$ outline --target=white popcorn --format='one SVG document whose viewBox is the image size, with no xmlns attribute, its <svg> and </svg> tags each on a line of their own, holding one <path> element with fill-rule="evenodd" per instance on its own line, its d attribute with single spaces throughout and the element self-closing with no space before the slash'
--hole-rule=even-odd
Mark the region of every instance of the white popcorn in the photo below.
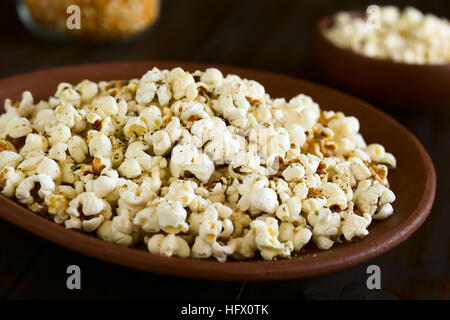
<svg viewBox="0 0 450 320">
<path fill-rule="evenodd" d="M 300 179 L 304 177 L 305 173 L 305 170 L 303 166 L 299 164 L 292 164 L 287 167 L 287 168 L 283 170 L 282 175 L 285 180 L 289 182 L 295 181 Z"/>
<path fill-rule="evenodd" d="M 155 84 L 153 83 L 144 83 L 142 84 L 141 84 L 136 92 L 136 100 L 138 103 L 143 105 L 148 104 L 152 101 L 155 96 L 155 95 L 157 88 Z"/>
<path fill-rule="evenodd" d="M 178 256 L 184 258 L 189 257 L 190 253 L 190 249 L 188 243 L 182 238 L 173 234 L 168 234 L 170 235 L 165 236 L 161 234 L 153 235 L 149 240 L 148 245 L 148 249 L 151 253 L 156 254 L 160 254 L 169 257 L 174 256 Z"/>
<path fill-rule="evenodd" d="M 9 121 L 6 124 L 4 132 L 5 132 L 5 136 L 8 136 L 14 139 L 16 139 L 25 136 L 32 132 L 32 128 L 30 127 L 30 123 L 28 119 L 24 118 L 14 118 Z"/>
<path fill-rule="evenodd" d="M 33 134 L 31 133 L 26 136 L 25 144 L 20 151 L 20 154 L 23 156 L 31 152 L 35 151 L 39 151 L 46 152 L 48 148 L 48 143 L 47 139 L 43 136 L 38 134 Z"/>
<path fill-rule="evenodd" d="M 125 136 L 130 137 L 135 137 L 144 135 L 147 131 L 147 126 L 145 122 L 139 117 L 131 117 L 126 124 L 123 129 Z"/>
<path fill-rule="evenodd" d="M 372 182 L 371 180 L 363 180 L 358 184 L 357 188 L 354 193 L 353 200 L 357 206 L 360 213 L 368 213 L 373 216 L 378 208 L 377 206 L 378 202 L 382 205 L 395 201 L 395 197 L 392 191 L 388 189 L 381 184 L 377 181 Z"/>
<path fill-rule="evenodd" d="M 112 116 L 118 114 L 119 108 L 117 102 L 115 98 L 111 96 L 104 96 L 102 97 L 96 98 L 93 103 L 94 111 L 98 114 L 103 118 L 110 116 Z"/>
<path fill-rule="evenodd" d="M 357 133 L 359 130 L 359 122 L 357 118 L 353 117 L 344 117 L 342 118 L 335 119 L 331 120 L 328 124 L 328 127 L 332 129 L 333 130 L 335 135 L 342 136 L 350 136 Z"/>
<path fill-rule="evenodd" d="M 346 240 L 350 241 L 351 240 L 356 237 L 362 237 L 366 236 L 369 232 L 368 233 L 367 228 L 372 220 L 371 216 L 368 214 L 363 215 L 365 216 L 360 216 L 352 213 L 344 214 L 344 220 L 342 223 L 342 232 Z"/>
<path fill-rule="evenodd" d="M 31 93 L 24 91 L 21 101 L 13 103 L 9 98 L 4 101 L 6 113 L 0 116 L 0 194 L 15 198 L 30 209 L 70 229 L 94 233 L 104 241 L 125 246 L 146 245 L 149 252 L 169 257 L 212 259 L 225 263 L 229 256 L 240 261 L 262 256 L 266 260 L 289 258 L 302 250 L 312 239 L 317 248 L 325 251 L 342 240 L 349 241 L 366 236 L 372 220 L 384 219 L 393 214 L 394 193 L 389 189 L 388 169 L 396 166 L 395 157 L 378 144 L 367 144 L 359 131 L 359 120 L 342 112 L 324 111 L 308 96 L 300 94 L 287 101 L 283 98 L 271 98 L 260 83 L 234 75 L 223 76 L 219 70 L 213 68 L 191 74 L 178 67 L 170 71 L 154 68 L 139 79 L 95 82 L 84 80 L 74 87 L 66 82 L 60 84 L 54 97 L 34 105 Z M 434 17 L 423 17 L 430 32 L 440 32 Z M 396 13 L 388 10 L 381 15 L 384 23 L 395 23 Z M 409 18 L 401 18 L 404 25 L 418 21 L 417 14 L 411 11 Z M 361 49 L 370 53 L 377 44 L 370 39 Z M 398 50 L 395 37 L 390 37 L 392 50 Z M 351 19 L 341 15 L 336 18 L 342 23 Z"/>
<path fill-rule="evenodd" d="M 105 226 L 105 230 L 103 231 L 106 236 L 110 236 L 113 242 L 120 245 L 124 246 L 128 246 L 132 245 L 135 241 L 134 233 L 134 229 L 132 221 L 129 215 L 125 214 L 121 214 L 123 215 L 116 216 L 112 219 L 111 224 Z"/>
<path fill-rule="evenodd" d="M 61 123 L 59 123 L 55 125 L 50 127 L 47 131 L 49 135 L 48 141 L 51 147 L 58 143 L 67 143 L 68 141 L 71 137 L 71 131 L 69 127 Z"/>
<path fill-rule="evenodd" d="M 153 148 L 155 155 L 161 156 L 165 154 L 170 150 L 171 146 L 172 146 L 170 137 L 168 133 L 164 130 L 160 130 L 155 132 L 154 132 L 151 137 Z"/>
<path fill-rule="evenodd" d="M 88 151 L 88 146 L 85 140 L 79 136 L 75 135 L 71 137 L 67 143 L 68 150 L 70 155 L 76 162 L 80 163 L 84 161 L 85 160 L 89 150 Z"/>
<path fill-rule="evenodd" d="M 59 179 L 61 175 L 61 171 L 59 166 L 54 160 L 44 156 L 37 166 L 35 170 L 36 175 L 37 174 L 43 174 L 50 177 L 54 180 L 58 180 Z"/>
<path fill-rule="evenodd" d="M 205 83 L 208 85 L 212 86 L 220 84 L 220 83 L 223 79 L 223 75 L 220 70 L 219 70 L 215 68 L 207 68 L 206 71 L 201 74 L 200 81 Z"/>
<path fill-rule="evenodd" d="M 391 6 L 379 7 L 379 18 L 377 27 L 372 26 L 367 19 L 356 17 L 351 17 L 346 13 L 339 13 L 333 26 L 324 32 L 325 36 L 336 45 L 343 48 L 350 49 L 370 57 L 380 59 L 390 59 L 396 62 L 411 64 L 444 64 L 450 62 L 449 44 L 450 24 L 447 19 L 442 19 L 430 14 L 425 15 L 417 9 L 410 7 L 405 8 L 401 13 L 398 8 Z"/>
<path fill-rule="evenodd" d="M 33 123 L 33 125 L 37 130 L 42 131 L 49 125 L 53 124 L 56 120 L 55 114 L 54 110 L 50 109 L 43 109 L 38 112 L 35 117 Z"/>
<path fill-rule="evenodd" d="M 248 176 L 244 179 L 243 184 L 238 187 L 239 192 L 242 196 L 237 205 L 243 210 L 249 210 L 252 215 L 256 215 L 262 212 L 270 213 L 274 213 L 279 205 L 276 193 L 272 189 L 267 187 L 269 183 L 266 177 L 260 178 L 259 179 L 258 175 L 253 174 Z"/>
<path fill-rule="evenodd" d="M 144 121 L 146 125 L 149 130 L 156 130 L 160 128 L 163 122 L 161 112 L 159 108 L 153 105 L 151 105 L 148 107 L 143 109 L 140 113 L 140 118 Z"/>
<path fill-rule="evenodd" d="M 78 84 L 75 88 L 80 94 L 81 102 L 86 102 L 90 101 L 97 95 L 98 91 L 98 87 L 96 83 L 88 80 L 84 80 Z"/>
<path fill-rule="evenodd" d="M 23 159 L 21 155 L 13 151 L 5 150 L 0 152 L 0 169 L 2 169 L 6 167 L 11 167 L 16 168 L 22 160 Z"/>
<path fill-rule="evenodd" d="M 339 214 L 331 211 L 327 208 L 323 208 L 318 211 L 318 215 L 316 212 L 308 214 L 307 218 L 309 223 L 309 224 L 313 226 L 312 237 L 318 248 L 322 250 L 327 250 L 334 244 L 333 238 L 339 235 L 340 230 L 341 226 L 341 218 Z"/>
<path fill-rule="evenodd" d="M 97 197 L 102 198 L 106 198 L 109 194 L 115 190 L 119 182 L 118 172 L 109 168 L 105 168 L 101 171 L 101 175 L 96 179 L 88 180 L 85 184 L 85 188 L 87 192 L 93 192 Z"/>
<path fill-rule="evenodd" d="M 276 219 L 268 217 L 264 220 L 266 221 L 256 220 L 251 223 L 251 228 L 256 231 L 255 240 L 257 248 L 260 250 L 262 257 L 266 260 L 273 260 L 276 256 L 285 257 L 289 257 L 293 249 L 293 244 L 290 240 L 283 243 L 278 240 L 278 223 Z"/>
<path fill-rule="evenodd" d="M 195 196 L 194 189 L 195 185 L 190 181 L 184 181 L 179 179 L 174 181 L 170 184 L 168 192 L 165 196 L 166 199 L 173 202 L 180 202 L 183 207 L 187 207 L 194 200 Z"/>
<path fill-rule="evenodd" d="M 386 152 L 383 146 L 379 144 L 372 144 L 367 146 L 366 151 L 370 158 L 373 162 L 385 163 L 389 165 L 393 168 L 397 167 L 396 166 L 396 161 L 395 157 L 391 154 Z"/>
<path fill-rule="evenodd" d="M 133 221 L 134 224 L 141 227 L 145 232 L 151 233 L 155 233 L 160 232 L 161 228 L 159 224 L 159 218 L 156 209 L 157 202 L 153 202 L 150 206 L 143 209 L 137 213 Z"/>
<path fill-rule="evenodd" d="M 337 184 L 329 182 L 322 185 L 321 189 L 327 199 L 327 206 L 330 207 L 334 205 L 338 205 L 341 209 L 345 209 L 347 206 L 347 198 L 344 192 Z"/>
<path fill-rule="evenodd" d="M 71 84 L 67 83 L 60 83 L 55 94 L 55 97 L 59 98 L 61 100 L 66 103 L 74 105 L 80 104 L 81 99 L 80 95 L 77 90 L 75 90 Z"/>
<path fill-rule="evenodd" d="M 166 201 L 162 200 L 157 206 L 156 211 L 160 225 L 163 230 L 168 233 L 175 233 L 184 232 L 188 231 L 189 227 L 185 220 L 187 216 L 186 210 L 183 208 L 181 203 L 177 201 L 177 202 Z"/>
<path fill-rule="evenodd" d="M 66 152 L 68 148 L 68 145 L 60 142 L 60 143 L 55 144 L 48 152 L 48 156 L 52 159 L 61 162 L 65 160 L 67 155 Z"/>
<path fill-rule="evenodd" d="M 204 259 L 208 258 L 212 255 L 213 251 L 212 246 L 201 238 L 200 236 L 197 236 L 191 249 L 191 251 L 192 257 L 197 258 Z"/>
<path fill-rule="evenodd" d="M 112 145 L 110 139 L 105 135 L 99 132 L 94 130 L 90 130 L 88 133 L 88 146 L 89 152 L 92 157 L 103 157 L 108 158 L 111 156 L 112 150 Z"/>
<path fill-rule="evenodd" d="M 173 98 L 177 100 L 181 99 L 184 97 L 188 100 L 192 100 L 196 98 L 198 94 L 194 79 L 192 75 L 180 68 L 175 68 L 168 74 L 168 79 L 172 86 Z"/>
<path fill-rule="evenodd" d="M 68 104 L 62 103 L 55 110 L 55 116 L 57 121 L 66 126 L 70 128 L 74 127 L 81 121 L 83 117 L 82 116 L 73 106 Z"/>
<path fill-rule="evenodd" d="M 7 197 L 13 197 L 15 193 L 16 188 L 25 177 L 25 175 L 22 171 L 16 170 L 12 167 L 11 166 L 7 166 L 0 170 L 0 184 L 1 194 L 2 194 Z"/>
<path fill-rule="evenodd" d="M 111 217 L 111 207 L 106 201 L 98 197 L 92 192 L 84 192 L 79 195 L 69 203 L 69 206 L 66 211 L 71 218 L 72 221 L 68 220 L 65 223 L 67 227 L 78 229 L 82 229 L 83 231 L 90 232 L 95 231 L 103 222 Z"/>
<path fill-rule="evenodd" d="M 198 153 L 198 149 L 191 145 L 177 145 L 172 149 L 172 153 L 170 163 L 170 168 L 171 172 L 174 177 L 178 178 L 183 175 L 186 170 L 190 172 L 203 182 L 207 182 L 214 171 L 215 168 L 213 162 L 209 159 L 207 155 Z"/>
<path fill-rule="evenodd" d="M 15 193 L 16 198 L 20 203 L 30 205 L 34 203 L 39 201 L 39 199 L 35 199 L 36 195 L 41 199 L 45 199 L 45 196 L 54 192 L 55 190 L 55 184 L 52 179 L 52 178 L 44 174 L 38 174 L 26 178 L 21 181 L 17 187 Z M 33 189 L 37 189 L 37 193 L 31 193 Z"/>
</svg>

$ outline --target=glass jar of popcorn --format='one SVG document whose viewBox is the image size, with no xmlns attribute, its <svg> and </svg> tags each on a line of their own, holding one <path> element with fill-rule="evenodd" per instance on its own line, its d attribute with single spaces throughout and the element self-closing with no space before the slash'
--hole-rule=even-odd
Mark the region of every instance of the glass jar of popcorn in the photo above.
<svg viewBox="0 0 450 320">
<path fill-rule="evenodd" d="M 17 8 L 19 17 L 26 27 L 34 34 L 54 39 L 73 38 L 101 41 L 109 41 L 128 37 L 140 33 L 155 23 L 159 14 L 159 0 L 17 0 Z"/>
</svg>

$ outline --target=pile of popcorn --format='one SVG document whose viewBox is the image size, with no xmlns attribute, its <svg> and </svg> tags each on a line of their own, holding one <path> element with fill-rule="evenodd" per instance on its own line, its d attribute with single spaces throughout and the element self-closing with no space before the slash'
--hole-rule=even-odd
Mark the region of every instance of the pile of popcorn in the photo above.
<svg viewBox="0 0 450 320">
<path fill-rule="evenodd" d="M 351 49 L 356 52 L 372 58 L 386 59 L 409 64 L 445 64 L 450 63 L 450 25 L 449 21 L 431 14 L 425 14 L 414 8 L 408 7 L 401 11 L 396 7 L 392 6 L 379 7 L 375 6 L 371 12 L 372 18 L 369 14 L 366 18 L 351 17 L 348 13 L 343 12 L 336 15 L 334 25 L 324 32 L 325 36 L 336 45 L 342 48 Z"/>
<path fill-rule="evenodd" d="M 6 113 L 0 116 L 0 191 L 4 196 L 12 197 L 31 210 L 68 228 L 96 235 L 107 242 L 134 247 L 145 244 L 151 253 L 186 258 L 214 258 L 223 263 L 229 257 L 240 260 L 262 257 L 267 260 L 295 256 L 309 241 L 322 250 L 328 250 L 337 242 L 365 237 L 373 219 L 384 219 L 393 214 L 394 193 L 389 189 L 388 169 L 396 166 L 396 159 L 379 144 L 366 144 L 359 131 L 359 120 L 340 112 L 324 111 L 310 97 L 300 94 L 287 101 L 283 98 L 272 99 L 260 83 L 233 75 L 225 76 L 215 68 L 189 73 L 180 68 L 161 70 L 154 68 L 138 79 L 94 83 L 86 80 L 74 85 L 60 82 L 54 96 L 36 104 L 30 92 L 24 92 L 21 101 L 4 100 Z"/>
</svg>

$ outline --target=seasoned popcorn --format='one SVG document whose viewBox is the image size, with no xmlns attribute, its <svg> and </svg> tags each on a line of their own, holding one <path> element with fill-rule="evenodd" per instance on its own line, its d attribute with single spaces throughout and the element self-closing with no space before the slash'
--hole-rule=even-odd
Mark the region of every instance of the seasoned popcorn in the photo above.
<svg viewBox="0 0 450 320">
<path fill-rule="evenodd" d="M 303 253 L 310 242 L 322 250 L 329 250 L 336 242 L 351 241 L 367 236 L 372 221 L 386 218 L 393 214 L 394 193 L 389 189 L 388 168 L 396 168 L 396 159 L 379 144 L 366 144 L 359 132 L 359 120 L 340 112 L 324 111 L 309 97 L 301 94 L 289 100 L 271 98 L 260 83 L 233 75 L 224 76 L 217 68 L 189 73 L 180 68 L 161 70 L 154 68 L 139 79 L 95 83 L 85 80 L 75 85 L 63 83 L 58 86 L 54 98 L 34 104 L 32 94 L 25 91 L 20 102 L 5 101 L 6 114 L 0 115 L 0 191 L 4 196 L 13 197 L 33 211 L 42 215 L 67 228 L 94 234 L 105 241 L 124 246 L 145 245 L 151 253 L 172 257 L 212 259 L 222 262 L 231 259 L 243 260 L 262 257 L 267 260 L 287 258 Z"/>
<path fill-rule="evenodd" d="M 447 19 L 438 17 L 432 14 L 425 14 L 412 7 L 408 7 L 401 11 L 397 7 L 391 6 L 379 7 L 379 15 L 375 14 L 370 24 L 368 18 L 355 18 L 344 12 L 338 14 L 332 27 L 325 31 L 325 36 L 336 45 L 342 48 L 350 49 L 371 58 L 386 59 L 409 64 L 450 64 L 450 24 Z"/>
</svg>

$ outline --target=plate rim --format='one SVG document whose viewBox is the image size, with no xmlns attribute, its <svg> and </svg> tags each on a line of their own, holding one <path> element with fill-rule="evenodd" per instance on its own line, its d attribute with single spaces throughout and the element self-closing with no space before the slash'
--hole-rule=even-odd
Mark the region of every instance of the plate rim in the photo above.
<svg viewBox="0 0 450 320">
<path fill-rule="evenodd" d="M 417 138 L 403 125 L 384 112 L 367 103 L 344 92 L 292 76 L 273 72 L 223 64 L 174 61 L 151 60 L 153 61 L 125 61 L 79 64 L 49 68 L 44 68 L 10 76 L 0 79 L 0 92 L 5 81 L 16 81 L 22 78 L 44 73 L 84 68 L 133 65 L 134 67 L 151 65 L 178 66 L 191 70 L 212 67 L 235 70 L 231 73 L 245 72 L 279 78 L 298 83 L 300 89 L 303 84 L 337 94 L 377 113 L 384 118 L 392 122 L 407 135 L 410 141 L 419 152 L 418 154 L 428 173 L 424 191 L 418 205 L 401 225 L 408 224 L 398 232 L 391 230 L 382 234 L 389 240 L 379 244 L 357 254 L 350 254 L 341 259 L 330 259 L 334 250 L 321 251 L 321 257 L 316 259 L 314 269 L 304 267 L 300 261 L 314 254 L 276 261 L 230 261 L 223 263 L 211 260 L 187 259 L 157 255 L 141 250 L 121 246 L 105 242 L 100 239 L 87 234 L 68 229 L 32 212 L 11 199 L 0 195 L 0 217 L 7 221 L 51 242 L 94 258 L 139 270 L 180 277 L 213 280 L 242 281 L 256 281 L 279 280 L 309 277 L 331 273 L 363 262 L 375 258 L 403 242 L 416 231 L 429 215 L 435 197 L 436 187 L 436 173 L 431 158 Z M 254 268 L 257 263 L 261 266 L 256 273 Z M 122 255 L 127 255 L 127 259 L 123 259 Z"/>
</svg>

